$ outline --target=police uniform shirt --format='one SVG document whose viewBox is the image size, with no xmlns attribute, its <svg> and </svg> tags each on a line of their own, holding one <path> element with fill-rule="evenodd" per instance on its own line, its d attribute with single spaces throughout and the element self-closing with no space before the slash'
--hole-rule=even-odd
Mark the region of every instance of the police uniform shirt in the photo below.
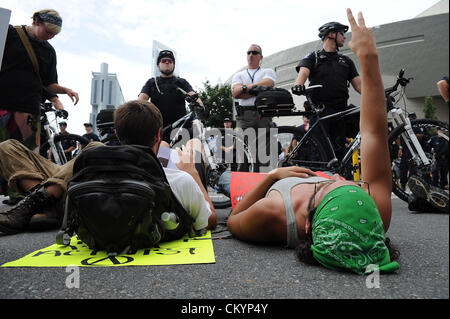
<svg viewBox="0 0 450 319">
<path fill-rule="evenodd" d="M 276 78 L 275 72 L 271 69 L 257 68 L 259 69 L 245 69 L 242 71 L 238 72 L 233 76 L 231 86 L 233 86 L 236 84 L 250 85 L 254 83 L 257 83 L 261 81 L 266 78 L 271 79 L 275 84 Z M 237 100 L 241 106 L 254 106 L 256 98 L 255 96 L 247 99 L 237 99 Z"/>
<path fill-rule="evenodd" d="M 310 70 L 309 81 L 310 81 L 309 85 L 323 85 L 323 89 L 316 89 L 313 94 L 313 100 L 317 103 L 323 103 L 326 105 L 339 107 L 346 107 L 349 95 L 348 92 L 348 83 L 354 78 L 359 75 L 356 69 L 354 62 L 347 56 L 333 52 L 322 51 L 313 52 L 309 54 L 301 60 L 296 68 L 298 73 L 301 67 L 305 67 Z"/>
<path fill-rule="evenodd" d="M 155 83 L 155 78 L 151 78 L 146 82 L 141 91 L 149 96 L 151 101 L 161 112 L 163 119 L 163 127 L 171 124 L 185 115 L 186 115 L 186 106 L 184 96 L 177 88 L 178 86 L 186 92 L 191 92 L 193 90 L 190 84 L 184 79 L 173 76 L 168 78 L 160 77 L 156 79 L 157 83 Z"/>
</svg>

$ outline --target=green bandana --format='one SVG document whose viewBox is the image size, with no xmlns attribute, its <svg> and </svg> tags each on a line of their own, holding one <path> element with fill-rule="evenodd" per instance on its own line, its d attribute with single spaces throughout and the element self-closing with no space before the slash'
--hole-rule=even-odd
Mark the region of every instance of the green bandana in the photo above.
<svg viewBox="0 0 450 319">
<path fill-rule="evenodd" d="M 358 186 L 346 185 L 337 188 L 328 193 L 319 205 L 313 218 L 312 227 L 313 244 L 311 248 L 315 259 L 328 268 L 336 270 L 344 269 L 353 271 L 359 274 L 367 274 L 375 271 L 374 267 L 367 267 L 375 264 L 381 272 L 392 272 L 399 269 L 398 262 L 391 262 L 388 250 L 385 244 L 385 235 L 382 221 L 375 203 L 368 193 Z"/>
</svg>

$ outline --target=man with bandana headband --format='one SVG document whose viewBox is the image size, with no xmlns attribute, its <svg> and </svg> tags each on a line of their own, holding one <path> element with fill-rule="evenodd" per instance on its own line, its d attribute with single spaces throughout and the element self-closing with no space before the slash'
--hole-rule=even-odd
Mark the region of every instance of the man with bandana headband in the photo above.
<svg viewBox="0 0 450 319">
<path fill-rule="evenodd" d="M 40 109 L 39 105 L 42 99 L 51 96 L 56 108 L 63 109 L 62 103 L 57 99 L 55 94 L 67 94 L 76 105 L 79 99 L 77 92 L 58 84 L 58 78 L 56 66 L 56 54 L 54 48 L 47 42 L 61 31 L 62 23 L 61 16 L 54 10 L 46 9 L 35 12 L 32 17 L 33 21 L 30 26 L 9 26 L 7 34 L 3 59 L 0 72 L 0 142 L 9 139 L 16 139 L 32 150 L 38 149 L 40 144 Z M 29 43 L 31 47 L 30 53 L 36 57 L 34 63 L 24 43 Z"/>
<path fill-rule="evenodd" d="M 182 78 L 177 77 L 174 75 L 175 65 L 175 58 L 173 52 L 169 50 L 164 50 L 159 53 L 156 64 L 161 74 L 160 76 L 149 79 L 143 87 L 138 97 L 139 100 L 150 101 L 159 109 L 163 117 L 163 128 L 175 122 L 186 114 L 185 95 L 177 88 L 179 88 L 191 95 L 196 94 L 189 82 Z M 163 134 L 163 141 L 170 142 L 170 130 L 166 130 Z M 199 104 L 203 105 L 200 99 L 198 99 Z"/>
<path fill-rule="evenodd" d="M 360 274 L 370 273 L 377 269 L 383 272 L 393 272 L 399 268 L 398 263 L 394 261 L 398 252 L 391 249 L 389 242 L 385 235 L 390 226 L 392 211 L 391 197 L 392 181 L 389 151 L 387 143 L 387 118 L 384 91 L 373 33 L 366 27 L 362 12 L 358 14 L 357 23 L 350 9 L 346 10 L 352 33 L 352 38 L 349 46 L 360 61 L 362 77 L 360 128 L 361 132 L 361 161 L 364 183 L 348 181 L 337 175 L 330 177 L 325 174 L 298 167 L 288 167 L 278 168 L 264 176 L 260 183 L 244 196 L 233 210 L 228 219 L 227 226 L 231 233 L 239 239 L 268 244 L 284 244 L 291 248 L 297 248 L 299 259 L 303 261 L 313 261 L 331 269 L 351 271 Z"/>
</svg>

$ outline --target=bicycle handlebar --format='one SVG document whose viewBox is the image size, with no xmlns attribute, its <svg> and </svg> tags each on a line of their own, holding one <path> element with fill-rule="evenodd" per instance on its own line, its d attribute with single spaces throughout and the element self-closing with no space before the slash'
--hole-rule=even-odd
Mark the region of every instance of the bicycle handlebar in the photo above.
<svg viewBox="0 0 450 319">
<path fill-rule="evenodd" d="M 49 102 L 46 103 L 42 103 L 40 104 L 41 114 L 41 116 L 43 112 L 44 114 L 48 112 L 54 112 L 56 116 L 61 118 L 63 119 L 67 119 L 69 114 L 67 113 L 69 112 L 63 109 L 60 110 L 53 107 L 53 103 Z"/>
<path fill-rule="evenodd" d="M 304 92 L 299 92 L 292 90 L 294 88 L 291 88 L 291 92 L 296 95 L 303 95 L 307 96 L 311 95 L 311 94 L 314 90 L 318 88 L 322 88 L 324 86 L 319 84 L 320 85 L 313 85 L 306 88 L 305 88 Z"/>
<path fill-rule="evenodd" d="M 403 78 L 405 71 L 404 69 L 401 69 L 397 77 L 396 83 L 392 87 L 385 89 L 385 96 L 388 97 L 388 96 L 396 91 L 397 91 L 399 85 L 403 87 L 407 87 L 405 86 L 410 83 L 411 80 L 413 80 L 413 78 Z"/>
</svg>

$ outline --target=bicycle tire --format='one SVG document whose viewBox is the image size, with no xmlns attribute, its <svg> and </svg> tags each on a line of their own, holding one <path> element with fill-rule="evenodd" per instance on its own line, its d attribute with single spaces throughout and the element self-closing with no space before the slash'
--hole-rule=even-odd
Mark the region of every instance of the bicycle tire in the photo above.
<svg viewBox="0 0 450 319">
<path fill-rule="evenodd" d="M 402 134 L 406 132 L 404 125 L 402 125 L 395 128 L 388 136 L 389 150 L 391 155 L 392 179 L 392 192 L 403 201 L 407 202 L 410 194 L 409 188 L 407 186 L 407 181 L 411 173 L 416 174 L 429 180 L 432 165 L 427 166 L 423 165 L 416 166 L 404 159 L 403 167 L 399 166 L 401 162 L 394 153 L 397 151 L 396 143 L 397 139 L 402 137 Z M 432 136 L 437 129 L 441 129 L 448 138 L 449 134 L 449 128 L 448 124 L 440 121 L 428 119 L 417 119 L 410 122 L 414 131 L 424 132 L 422 146 Z M 431 152 L 424 150 L 427 157 L 433 163 L 433 157 Z M 403 181 L 401 175 L 401 168 L 407 169 L 403 179 Z M 405 168 L 404 165 L 408 165 Z"/>
<path fill-rule="evenodd" d="M 292 160 L 286 161 L 286 159 L 281 159 L 278 163 L 278 167 L 291 166 L 299 166 L 311 169 L 312 170 L 318 170 L 323 171 L 328 170 L 327 165 L 332 157 L 326 150 L 316 137 L 311 134 L 305 138 L 296 155 Z M 305 136 L 305 132 L 295 127 L 287 126 L 280 126 L 278 129 L 277 139 L 282 145 L 286 149 L 294 136 L 298 136 L 297 141 L 299 141 Z"/>
<path fill-rule="evenodd" d="M 66 134 L 62 135 L 57 135 L 53 138 L 55 143 L 67 140 L 79 142 L 83 145 L 87 145 L 90 141 L 82 136 L 81 136 L 74 134 Z M 46 154 L 50 147 L 50 143 L 47 141 L 40 147 L 39 152 L 42 156 L 42 154 Z"/>
<path fill-rule="evenodd" d="M 238 147 L 242 147 L 242 154 L 238 152 L 223 156 L 222 152 L 217 149 L 212 154 L 214 162 L 219 167 L 215 171 L 208 167 L 206 173 L 208 190 L 208 194 L 215 208 L 220 209 L 231 207 L 231 199 L 221 192 L 218 182 L 221 175 L 226 171 L 238 171 L 240 168 L 240 164 L 236 162 L 242 162 L 248 165 L 248 172 L 254 172 L 255 168 L 253 157 L 246 142 L 234 131 L 222 128 L 217 128 L 214 133 L 220 132 L 221 134 L 217 136 L 225 139 L 225 142 L 235 140 Z M 211 150 L 212 150 L 218 145 L 214 145 L 213 140 L 207 140 Z M 236 159 L 241 155 L 245 156 L 240 161 Z M 209 136 L 212 131 L 208 131 L 205 136 Z"/>
</svg>

